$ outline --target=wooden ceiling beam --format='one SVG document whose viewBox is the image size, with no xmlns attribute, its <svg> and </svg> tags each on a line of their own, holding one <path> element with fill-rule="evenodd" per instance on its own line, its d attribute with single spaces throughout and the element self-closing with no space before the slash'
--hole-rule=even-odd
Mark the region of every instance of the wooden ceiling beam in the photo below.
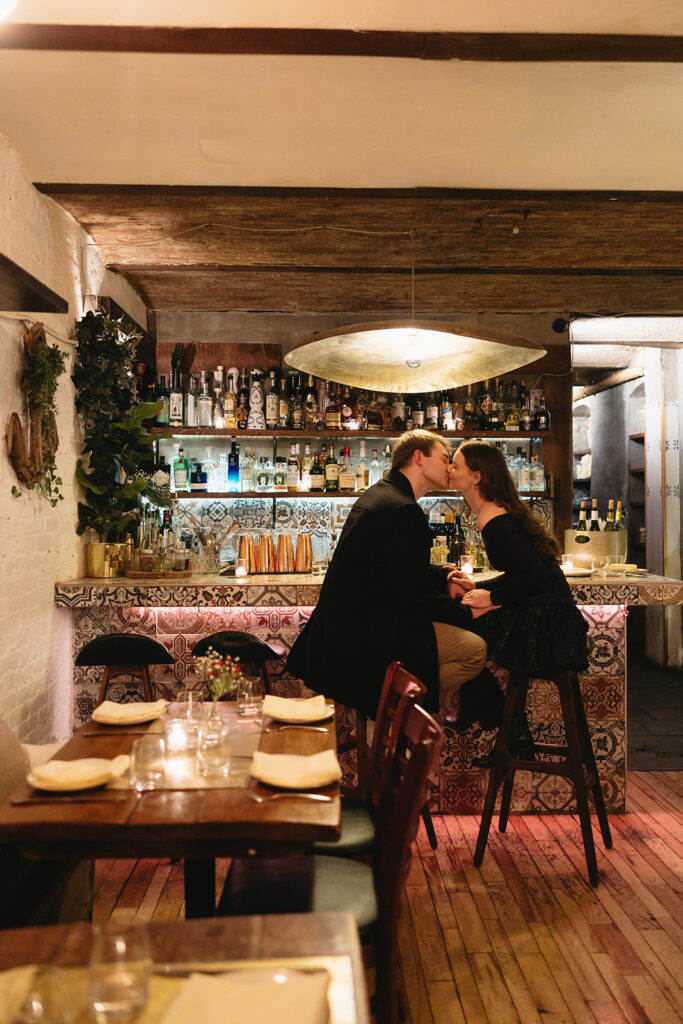
<svg viewBox="0 0 683 1024">
<path fill-rule="evenodd" d="M 141 53 L 202 54 L 310 55 L 438 60 L 526 62 L 568 61 L 577 62 L 683 62 L 683 41 L 680 36 L 654 35 L 551 33 L 506 33 L 418 32 L 383 30 L 358 31 L 341 29 L 279 28 L 250 28 L 35 24 L 14 23 L 0 26 L 0 49 Z"/>
</svg>

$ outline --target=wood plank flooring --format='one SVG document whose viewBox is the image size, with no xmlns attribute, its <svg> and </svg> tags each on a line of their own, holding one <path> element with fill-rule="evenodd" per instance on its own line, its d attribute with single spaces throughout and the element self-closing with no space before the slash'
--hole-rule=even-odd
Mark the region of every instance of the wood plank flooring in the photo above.
<svg viewBox="0 0 683 1024">
<path fill-rule="evenodd" d="M 471 862 L 479 821 L 475 816 L 441 816 L 434 819 L 439 848 L 432 852 L 422 828 L 405 888 L 399 940 L 412 1024 L 678 1024 L 683 1018 L 683 772 L 629 772 L 628 781 L 629 815 L 610 815 L 614 848 L 605 852 L 598 831 L 595 836 L 601 883 L 595 890 L 588 884 L 579 825 L 574 816 L 512 816 L 505 836 L 493 829 L 481 870 Z M 182 865 L 159 860 L 98 861 L 94 920 L 167 920 L 184 916 Z M 228 860 L 217 862 L 217 891 L 223 886 Z"/>
</svg>

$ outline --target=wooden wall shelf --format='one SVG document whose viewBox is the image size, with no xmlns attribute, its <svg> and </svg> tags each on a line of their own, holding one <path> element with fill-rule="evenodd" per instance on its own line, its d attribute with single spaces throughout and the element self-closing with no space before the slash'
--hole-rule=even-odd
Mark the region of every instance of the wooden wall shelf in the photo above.
<svg viewBox="0 0 683 1024">
<path fill-rule="evenodd" d="M 303 491 L 293 492 L 281 491 L 218 492 L 206 492 L 200 491 L 171 493 L 171 497 L 175 500 L 200 500 L 271 499 L 290 499 L 311 498 L 327 500 L 338 499 L 354 499 L 360 496 L 361 492 L 338 491 L 338 492 Z M 447 498 L 455 500 L 461 500 L 461 495 L 455 491 L 433 491 L 424 496 L 430 498 Z M 527 498 L 548 499 L 552 500 L 552 495 L 546 491 L 519 491 L 519 496 Z"/>
<path fill-rule="evenodd" d="M 151 427 L 150 434 L 171 433 L 173 437 L 221 437 L 246 440 L 264 438 L 278 438 L 296 440 L 305 438 L 325 441 L 329 438 L 352 440 L 395 439 L 401 436 L 401 431 L 315 430 L 291 430 L 283 429 L 247 430 L 236 430 L 221 428 L 193 428 Z M 541 440 L 549 434 L 542 432 L 528 432 L 524 431 L 487 433 L 483 431 L 463 431 L 433 431 L 435 437 L 451 439 L 480 438 L 487 440 L 515 441 L 517 439 L 530 439 Z"/>
<path fill-rule="evenodd" d="M 4 311 L 14 311 L 30 313 L 68 313 L 68 302 L 6 256 L 0 254 L 0 308 Z"/>
</svg>

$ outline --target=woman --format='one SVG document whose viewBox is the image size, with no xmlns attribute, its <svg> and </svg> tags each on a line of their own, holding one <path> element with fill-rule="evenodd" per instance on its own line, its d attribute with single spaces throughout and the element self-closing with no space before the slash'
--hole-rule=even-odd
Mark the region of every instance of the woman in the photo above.
<svg viewBox="0 0 683 1024">
<path fill-rule="evenodd" d="M 461 491 L 477 520 L 490 564 L 504 575 L 476 584 L 457 571 L 449 573 L 450 596 L 462 595 L 462 603 L 485 614 L 477 621 L 477 631 L 487 640 L 490 660 L 514 673 L 531 677 L 549 678 L 562 669 L 584 670 L 587 666 L 587 625 L 575 604 L 569 587 L 558 563 L 559 545 L 537 516 L 519 498 L 500 450 L 486 441 L 467 441 L 455 452 L 451 472 L 451 486 Z M 476 721 L 488 728 L 499 726 L 504 698 L 494 677 L 486 670 L 461 688 L 457 727 L 463 731 Z M 525 716 L 514 721 L 510 752 L 524 758 L 533 757 L 533 742 Z M 493 758 L 491 753 L 472 762 L 477 767 L 489 767 Z"/>
</svg>

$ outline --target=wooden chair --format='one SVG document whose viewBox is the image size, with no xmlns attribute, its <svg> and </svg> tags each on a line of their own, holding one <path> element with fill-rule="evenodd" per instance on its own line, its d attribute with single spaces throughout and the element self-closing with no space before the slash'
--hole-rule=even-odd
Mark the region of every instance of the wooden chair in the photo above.
<svg viewBox="0 0 683 1024">
<path fill-rule="evenodd" d="M 272 689 L 268 661 L 278 659 L 286 653 L 284 646 L 277 642 L 279 649 L 276 650 L 274 646 L 266 643 L 258 637 L 242 631 L 232 630 L 216 632 L 199 640 L 192 650 L 192 655 L 196 657 L 205 656 L 209 646 L 223 656 L 237 657 L 248 672 L 261 675 L 266 694 L 272 694 Z"/>
<path fill-rule="evenodd" d="M 401 1015 L 400 975 L 397 940 L 401 890 L 409 869 L 412 843 L 416 835 L 421 809 L 424 805 L 430 776 L 435 769 L 443 740 L 442 729 L 432 717 L 419 706 L 413 705 L 409 710 L 398 733 L 394 755 L 377 809 L 375 853 L 372 866 L 355 860 L 318 855 L 291 859 L 237 858 L 232 861 L 217 913 L 231 915 L 345 910 L 354 914 L 364 949 L 366 966 L 376 966 L 376 1010 L 379 1024 L 396 1024 Z"/>
<path fill-rule="evenodd" d="M 553 680 L 559 691 L 567 744 L 534 743 L 534 753 L 563 756 L 563 761 L 525 760 L 513 757 L 508 748 L 513 720 L 524 712 L 530 679 L 510 674 L 500 729 L 496 744 L 474 858 L 475 865 L 480 866 L 484 856 L 498 788 L 503 783 L 499 821 L 499 831 L 504 833 L 507 826 L 512 790 L 516 771 L 521 770 L 553 774 L 571 781 L 575 792 L 589 878 L 592 885 L 597 885 L 599 880 L 588 802 L 588 790 L 592 792 L 604 844 L 607 849 L 612 848 L 612 839 L 577 674 L 573 670 L 557 673 Z"/>
<path fill-rule="evenodd" d="M 160 642 L 149 636 L 139 634 L 115 633 L 97 637 L 85 644 L 75 659 L 75 664 L 79 666 L 104 665 L 105 669 L 97 702 L 102 703 L 106 698 L 111 680 L 123 673 L 141 680 L 143 699 L 149 701 L 154 700 L 149 672 L 149 664 L 173 664 L 175 659 Z"/>
<path fill-rule="evenodd" d="M 423 684 L 403 667 L 401 662 L 395 661 L 387 668 L 380 697 L 371 748 L 368 753 L 365 728 L 361 729 L 357 736 L 358 757 L 363 763 L 361 775 L 365 781 L 365 798 L 342 796 L 341 836 L 338 842 L 314 844 L 314 851 L 340 857 L 366 856 L 372 853 L 376 837 L 375 816 L 395 753 L 399 734 L 403 721 L 411 706 L 418 702 L 426 690 Z M 434 832 L 429 809 L 425 806 L 421 812 L 429 834 Z M 365 727 L 366 720 L 363 715 L 362 722 Z"/>
</svg>

